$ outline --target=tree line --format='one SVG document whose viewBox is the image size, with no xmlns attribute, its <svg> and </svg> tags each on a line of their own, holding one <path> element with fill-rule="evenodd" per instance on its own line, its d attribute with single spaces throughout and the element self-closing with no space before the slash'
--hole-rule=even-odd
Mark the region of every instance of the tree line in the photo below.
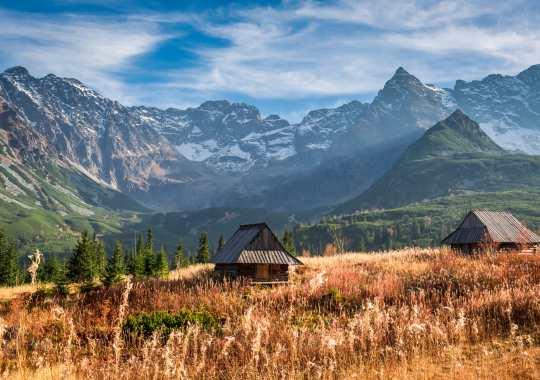
<svg viewBox="0 0 540 380">
<path fill-rule="evenodd" d="M 103 242 L 98 239 L 96 233 L 91 238 L 89 231 L 85 230 L 73 249 L 69 258 L 60 261 L 55 253 L 46 254 L 37 271 L 37 280 L 46 283 L 55 283 L 54 290 L 58 293 L 68 294 L 70 283 L 81 283 L 81 289 L 84 293 L 100 286 L 98 280 L 105 286 L 111 286 L 120 283 L 126 274 L 137 278 L 152 277 L 166 277 L 171 269 L 178 269 L 199 263 L 206 263 L 211 257 L 209 240 L 206 232 L 202 232 L 195 255 L 185 255 L 182 238 L 179 240 L 172 264 L 168 260 L 162 245 L 156 253 L 154 246 L 154 238 L 150 227 L 145 238 L 140 233 L 137 245 L 133 248 L 124 250 L 122 244 L 117 240 L 111 254 L 107 255 Z M 4 229 L 0 229 L 0 285 L 7 286 L 15 286 L 30 282 L 27 262 L 20 266 L 14 238 L 8 243 Z M 226 244 L 222 234 L 218 244 L 217 252 Z"/>
</svg>

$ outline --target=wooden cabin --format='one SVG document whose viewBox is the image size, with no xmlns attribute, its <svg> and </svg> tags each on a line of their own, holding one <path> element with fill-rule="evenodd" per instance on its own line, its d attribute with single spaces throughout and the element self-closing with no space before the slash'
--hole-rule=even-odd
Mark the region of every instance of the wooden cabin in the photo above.
<svg viewBox="0 0 540 380">
<path fill-rule="evenodd" d="M 448 244 L 454 249 L 458 250 L 465 254 L 471 254 L 475 252 L 480 252 L 482 247 L 478 244 L 489 242 L 494 242 L 498 245 L 497 250 L 518 251 L 525 253 L 536 253 L 540 241 L 540 237 L 526 228 L 510 213 L 505 211 L 471 210 L 459 227 L 441 242 L 441 244 Z"/>
<path fill-rule="evenodd" d="M 243 277 L 258 283 L 267 283 L 288 282 L 289 278 L 289 272 L 288 270 L 290 265 L 303 265 L 303 263 L 286 251 L 280 242 L 265 223 L 241 225 L 235 233 L 218 253 L 211 258 L 208 263 L 215 263 L 215 270 L 220 270 L 228 273 L 231 277 L 236 278 Z"/>
</svg>

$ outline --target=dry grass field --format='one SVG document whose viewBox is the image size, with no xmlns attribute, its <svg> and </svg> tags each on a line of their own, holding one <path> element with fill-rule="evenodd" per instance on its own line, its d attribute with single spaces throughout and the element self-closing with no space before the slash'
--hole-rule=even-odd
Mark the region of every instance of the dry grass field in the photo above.
<svg viewBox="0 0 540 380">
<path fill-rule="evenodd" d="M 268 289 L 210 276 L 211 266 L 193 268 L 172 274 L 169 280 L 129 282 L 118 288 L 98 291 L 82 297 L 74 295 L 67 299 L 33 299 L 27 289 L 1 290 L 2 343 L 0 377 L 10 379 L 365 379 L 540 379 L 540 256 L 506 254 L 490 257 L 466 258 L 445 249 L 408 249 L 380 254 L 360 254 L 304 259 L 306 265 L 295 273 L 291 284 Z M 157 330 L 149 338 L 127 334 L 121 325 L 126 318 L 139 312 L 166 311 L 174 314 L 181 309 L 211 313 L 219 327 L 210 330 L 196 324 L 165 336 Z"/>
</svg>

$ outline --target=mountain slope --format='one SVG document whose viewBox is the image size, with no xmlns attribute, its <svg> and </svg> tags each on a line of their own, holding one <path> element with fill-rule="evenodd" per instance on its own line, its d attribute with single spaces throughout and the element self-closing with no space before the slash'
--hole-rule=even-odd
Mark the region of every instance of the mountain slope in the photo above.
<svg viewBox="0 0 540 380">
<path fill-rule="evenodd" d="M 444 196 L 451 196 L 481 192 L 496 192 L 512 190 L 527 190 L 537 188 L 540 184 L 540 157 L 517 154 L 509 154 L 492 140 L 481 130 L 479 125 L 459 110 L 457 110 L 445 120 L 432 127 L 416 142 L 410 145 L 397 163 L 383 176 L 372 185 L 367 191 L 356 198 L 337 207 L 335 212 L 344 213 L 353 213 L 357 210 L 380 208 L 393 208 Z"/>
<path fill-rule="evenodd" d="M 498 74 L 492 74 L 481 80 L 466 82 L 458 79 L 453 89 L 441 89 L 431 85 L 426 85 L 441 94 L 446 116 L 458 108 L 479 122 L 481 127 L 494 141 L 507 150 L 536 155 L 540 155 L 540 65 L 534 65 L 515 76 L 505 76 Z"/>
</svg>

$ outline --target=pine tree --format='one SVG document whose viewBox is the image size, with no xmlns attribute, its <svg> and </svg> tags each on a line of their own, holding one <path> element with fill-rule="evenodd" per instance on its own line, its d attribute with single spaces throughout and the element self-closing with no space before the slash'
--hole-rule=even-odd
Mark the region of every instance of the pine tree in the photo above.
<svg viewBox="0 0 540 380">
<path fill-rule="evenodd" d="M 197 248 L 196 255 L 196 262 L 199 263 L 207 263 L 208 261 L 211 257 L 209 249 L 209 244 L 208 237 L 207 233 L 203 231 L 200 238 L 199 243 L 199 247 Z"/>
<path fill-rule="evenodd" d="M 362 253 L 363 252 L 365 251 L 365 242 L 363 237 L 361 237 L 360 242 L 358 248 L 358 252 Z"/>
<path fill-rule="evenodd" d="M 55 293 L 63 295 L 66 295 L 70 293 L 70 291 L 69 286 L 70 282 L 67 276 L 67 272 L 66 267 L 67 269 L 67 263 L 65 262 L 60 266 L 60 270 L 58 271 L 56 275 L 53 279 L 53 281 L 55 285 L 54 289 Z"/>
<path fill-rule="evenodd" d="M 223 233 L 220 238 L 218 243 L 217 252 L 219 252 L 224 246 L 226 242 L 224 238 L 224 237 Z"/>
<path fill-rule="evenodd" d="M 67 265 L 67 275 L 70 280 L 76 282 L 88 282 L 93 281 L 92 258 L 93 254 L 92 245 L 88 236 L 88 230 L 85 229 L 80 240 L 77 242 L 72 255 L 69 259 Z"/>
<path fill-rule="evenodd" d="M 144 254 L 145 249 L 143 248 L 136 256 L 134 262 L 135 260 L 135 264 L 133 274 L 135 276 L 138 278 L 143 278 L 146 274 L 145 256 Z"/>
<path fill-rule="evenodd" d="M 4 229 L 3 226 L 0 230 L 0 285 L 5 285 L 6 283 L 6 245 L 7 247 L 6 240 L 6 234 Z"/>
<path fill-rule="evenodd" d="M 189 261 L 189 265 L 194 265 L 196 264 L 196 260 L 195 255 L 190 255 L 189 259 L 188 263 Z"/>
<path fill-rule="evenodd" d="M 167 257 L 162 244 L 161 249 L 157 254 L 156 257 L 155 275 L 159 277 L 166 277 L 168 274 L 168 262 Z"/>
<path fill-rule="evenodd" d="M 147 240 L 143 251 L 145 260 L 145 275 L 150 276 L 154 275 L 156 265 L 154 252 L 153 245 L 153 238 L 152 229 L 149 227 L 147 235 Z"/>
<path fill-rule="evenodd" d="M 136 255 L 140 255 L 143 253 L 144 245 L 144 241 L 142 233 L 139 236 L 139 237 L 136 248 Z"/>
<path fill-rule="evenodd" d="M 135 251 L 133 248 L 130 250 L 126 249 L 125 252 L 124 261 L 126 268 L 126 273 L 130 275 L 135 275 L 136 261 L 135 255 Z"/>
<path fill-rule="evenodd" d="M 183 254 L 184 249 L 182 237 L 179 242 L 177 247 L 177 251 L 174 256 L 174 268 L 176 269 L 180 269 L 185 266 Z"/>
<path fill-rule="evenodd" d="M 106 265 L 102 279 L 103 284 L 107 287 L 118 284 L 122 281 L 123 276 L 125 273 L 125 268 L 123 264 L 123 260 L 122 255 L 123 251 L 121 243 L 117 239 L 114 250 L 111 256 L 107 261 L 107 265 Z"/>
<path fill-rule="evenodd" d="M 93 277 L 101 277 L 104 271 L 106 263 L 106 254 L 103 242 L 99 241 L 96 246 L 94 256 L 92 262 L 93 266 L 92 270 L 93 274 Z"/>
<path fill-rule="evenodd" d="M 17 258 L 17 254 L 15 245 L 15 241 L 13 237 L 4 253 L 4 261 L 2 265 L 3 269 L 3 281 L 5 285 L 10 286 L 16 286 L 19 272 L 19 267 Z"/>
<path fill-rule="evenodd" d="M 285 249 L 292 255 L 296 257 L 297 253 L 294 245 L 294 241 L 293 232 L 291 228 L 290 232 L 287 227 L 285 233 L 283 237 L 282 243 Z"/>
<path fill-rule="evenodd" d="M 46 282 L 53 282 L 58 275 L 60 270 L 62 270 L 61 264 L 56 255 L 57 254 L 48 254 L 45 260 L 44 266 L 43 281 Z"/>
<path fill-rule="evenodd" d="M 420 225 L 415 219 L 412 224 L 412 239 L 419 239 L 421 235 L 420 226 Z"/>
</svg>

